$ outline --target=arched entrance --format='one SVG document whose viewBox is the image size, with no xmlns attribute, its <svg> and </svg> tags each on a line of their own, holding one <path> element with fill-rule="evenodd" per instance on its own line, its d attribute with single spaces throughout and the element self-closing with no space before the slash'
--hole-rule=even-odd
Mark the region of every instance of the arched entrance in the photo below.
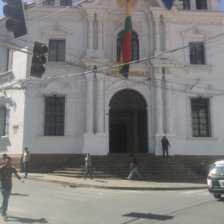
<svg viewBox="0 0 224 224">
<path fill-rule="evenodd" d="M 147 153 L 148 144 L 147 135 L 147 122 L 146 103 L 144 97 L 136 91 L 127 89 L 118 92 L 113 96 L 110 102 L 109 121 L 109 141 L 110 153 Z"/>
</svg>

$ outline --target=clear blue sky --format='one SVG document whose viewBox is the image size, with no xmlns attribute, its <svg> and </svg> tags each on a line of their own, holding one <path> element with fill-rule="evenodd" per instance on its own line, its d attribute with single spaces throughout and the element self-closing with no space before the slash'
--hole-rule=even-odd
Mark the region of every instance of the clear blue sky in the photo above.
<svg viewBox="0 0 224 224">
<path fill-rule="evenodd" d="M 219 5 L 220 11 L 224 11 L 224 0 L 219 0 Z M 0 0 L 0 19 L 3 15 L 3 12 L 2 11 L 4 3 Z M 33 0 L 24 0 L 24 2 L 30 2 Z"/>
</svg>

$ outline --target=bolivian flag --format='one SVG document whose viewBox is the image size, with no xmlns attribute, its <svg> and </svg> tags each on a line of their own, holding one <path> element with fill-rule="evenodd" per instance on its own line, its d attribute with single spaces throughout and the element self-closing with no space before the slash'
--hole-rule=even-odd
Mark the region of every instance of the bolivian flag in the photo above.
<svg viewBox="0 0 224 224">
<path fill-rule="evenodd" d="M 124 35 L 121 52 L 120 59 L 120 64 L 122 64 L 127 63 L 131 61 L 131 41 L 132 23 L 130 13 L 130 1 L 132 0 L 125 0 L 127 1 L 126 10 L 126 15 L 125 26 Z M 119 71 L 120 69 L 120 74 L 127 78 L 128 77 L 129 69 L 129 64 L 124 64 L 126 65 L 121 65 Z"/>
</svg>

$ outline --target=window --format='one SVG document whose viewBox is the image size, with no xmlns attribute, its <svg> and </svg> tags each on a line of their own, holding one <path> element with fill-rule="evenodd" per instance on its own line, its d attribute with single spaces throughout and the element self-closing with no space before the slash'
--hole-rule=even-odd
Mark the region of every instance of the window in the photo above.
<svg viewBox="0 0 224 224">
<path fill-rule="evenodd" d="M 197 42 L 193 43 L 189 43 L 190 57 L 190 64 L 205 64 L 204 53 L 204 43 L 202 42 Z"/>
<path fill-rule="evenodd" d="M 55 4 L 55 0 L 45 0 L 43 3 L 43 5 L 47 5 L 54 6 Z"/>
<path fill-rule="evenodd" d="M 207 0 L 196 0 L 196 9 L 207 10 Z"/>
<path fill-rule="evenodd" d="M 0 136 L 5 136 L 6 132 L 5 134 L 6 120 L 6 108 L 5 106 L 1 106 L 0 109 Z"/>
<path fill-rule="evenodd" d="M 13 50 L 5 48 L 5 49 L 3 48 L 2 66 L 0 65 L 1 66 L 0 71 L 5 72 L 7 72 L 12 69 L 13 55 Z"/>
<path fill-rule="evenodd" d="M 60 97 L 55 96 L 51 97 L 46 97 L 45 102 L 45 130 L 44 132 L 45 136 L 63 136 L 64 134 L 64 126 L 65 106 L 65 97 Z"/>
<path fill-rule="evenodd" d="M 183 9 L 191 9 L 190 4 L 190 0 L 183 0 Z"/>
<path fill-rule="evenodd" d="M 132 32 L 131 39 L 131 59 L 132 61 L 137 60 L 139 60 L 139 41 L 137 33 L 136 34 L 133 30 Z M 118 34 L 117 43 L 117 62 L 120 62 L 120 57 L 122 46 L 123 39 L 124 35 L 124 31 L 123 31 Z"/>
<path fill-rule="evenodd" d="M 49 43 L 49 54 L 48 61 L 51 62 L 64 62 L 65 60 L 65 40 L 50 40 Z"/>
<path fill-rule="evenodd" d="M 63 6 L 72 6 L 72 0 L 60 0 L 60 5 Z"/>
<path fill-rule="evenodd" d="M 6 62 L 6 71 L 7 71 L 10 69 L 8 68 L 12 66 L 9 66 L 10 53 L 10 49 L 7 49 Z"/>
<path fill-rule="evenodd" d="M 192 121 L 192 131 L 193 137 L 209 137 L 210 135 L 210 116 L 209 103 L 209 99 L 201 98 L 194 98 L 196 99 L 191 99 L 191 103 Z"/>
</svg>

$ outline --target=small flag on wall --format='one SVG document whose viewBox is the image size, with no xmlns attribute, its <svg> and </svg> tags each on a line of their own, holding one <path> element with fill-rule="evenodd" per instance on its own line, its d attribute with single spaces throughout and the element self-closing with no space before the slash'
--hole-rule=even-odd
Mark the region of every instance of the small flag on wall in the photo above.
<svg viewBox="0 0 224 224">
<path fill-rule="evenodd" d="M 168 10 L 170 10 L 172 8 L 173 4 L 173 0 L 163 0 L 163 2 Z"/>
<path fill-rule="evenodd" d="M 126 11 L 125 27 L 123 40 L 121 52 L 120 59 L 120 64 L 124 64 L 125 65 L 121 65 L 119 69 L 121 74 L 125 77 L 127 78 L 128 77 L 129 69 L 129 64 L 125 64 L 123 63 L 127 63 L 131 61 L 131 40 L 132 24 L 130 12 L 130 0 L 127 0 Z"/>
</svg>

